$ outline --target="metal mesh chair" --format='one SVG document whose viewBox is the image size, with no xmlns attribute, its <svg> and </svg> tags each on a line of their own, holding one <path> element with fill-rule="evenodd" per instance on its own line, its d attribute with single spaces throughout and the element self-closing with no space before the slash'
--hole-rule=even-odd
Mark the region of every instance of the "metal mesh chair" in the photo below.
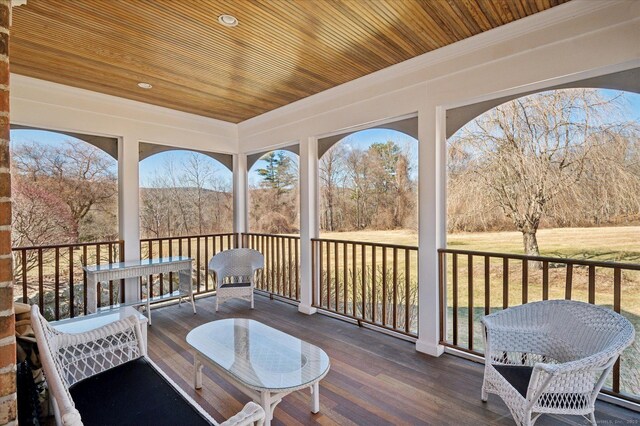
<svg viewBox="0 0 640 426">
<path fill-rule="evenodd" d="M 255 286 L 255 273 L 264 267 L 264 256 L 259 252 L 255 250 L 246 248 L 240 248 L 223 251 L 213 256 L 209 263 L 209 269 L 212 274 L 215 273 L 216 287 L 216 298 L 215 309 L 218 310 L 218 304 L 232 298 L 241 298 L 250 301 L 252 310 L 254 307 L 253 291 Z"/>
<path fill-rule="evenodd" d="M 484 317 L 482 321 L 485 331 L 485 369 L 481 400 L 486 401 L 490 392 L 501 397 L 511 412 L 517 424 L 530 426 L 544 413 L 582 415 L 595 425 L 595 400 L 614 364 L 623 350 L 633 342 L 635 333 L 633 325 L 625 318 L 611 310 L 586 303 L 566 300 L 554 300 L 531 303 L 507 309 Z"/>
</svg>

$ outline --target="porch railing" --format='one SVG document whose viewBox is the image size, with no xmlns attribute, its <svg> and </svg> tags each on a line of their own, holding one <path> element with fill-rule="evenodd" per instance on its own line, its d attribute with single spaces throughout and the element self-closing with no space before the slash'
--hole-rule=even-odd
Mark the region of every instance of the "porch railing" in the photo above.
<svg viewBox="0 0 640 426">
<path fill-rule="evenodd" d="M 257 277 L 256 288 L 261 291 L 296 301 L 300 301 L 300 237 L 296 236 L 252 233 L 243 233 L 242 238 L 243 246 L 260 251 L 265 256 L 265 267 Z"/>
<path fill-rule="evenodd" d="M 89 264 L 96 264 L 118 262 L 124 259 L 124 241 L 108 241 L 106 242 L 80 243 L 13 248 L 14 262 L 15 292 L 24 303 L 37 303 L 48 320 L 56 320 L 86 314 L 86 276 L 82 266 Z M 111 281 L 97 293 L 98 306 L 112 305 L 124 299 L 124 286 L 122 281 Z"/>
<path fill-rule="evenodd" d="M 640 264 L 634 264 L 548 257 L 447 249 L 440 249 L 439 253 L 440 321 L 440 339 L 442 345 L 483 356 L 483 340 L 480 319 L 491 312 L 534 301 L 553 299 L 571 299 L 606 306 L 627 317 L 640 332 Z M 612 375 L 606 384 L 606 392 L 640 403 L 640 346 L 636 343 L 625 351 L 614 367 Z"/>
<path fill-rule="evenodd" d="M 313 277 L 314 281 L 313 305 L 318 308 L 407 335 L 417 337 L 418 299 L 418 275 L 417 271 L 418 247 L 353 241 L 322 239 L 312 239 Z"/>
<path fill-rule="evenodd" d="M 208 263 L 211 257 L 221 251 L 238 247 L 238 234 L 232 233 L 218 233 L 212 234 L 140 239 L 141 259 L 177 256 L 185 256 L 193 259 L 193 279 L 195 286 L 195 293 L 199 294 L 215 290 L 215 284 L 209 272 Z M 149 297 L 153 298 L 173 293 L 178 287 L 178 274 L 169 273 L 167 277 L 160 273 L 157 277 L 145 277 L 154 284 L 149 287 Z M 147 285 L 141 285 L 141 298 L 147 298 L 146 292 Z"/>
</svg>

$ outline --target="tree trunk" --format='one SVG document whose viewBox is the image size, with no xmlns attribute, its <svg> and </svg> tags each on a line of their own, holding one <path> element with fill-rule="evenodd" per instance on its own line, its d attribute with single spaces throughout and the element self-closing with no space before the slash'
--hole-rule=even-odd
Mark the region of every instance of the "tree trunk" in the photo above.
<svg viewBox="0 0 640 426">
<path fill-rule="evenodd" d="M 539 248 L 536 234 L 536 230 L 527 230 L 523 231 L 522 230 L 524 247 L 525 251 L 525 255 L 534 256 L 540 256 Z M 538 261 L 529 261 L 529 268 L 540 269 L 542 268 L 542 262 Z"/>
</svg>

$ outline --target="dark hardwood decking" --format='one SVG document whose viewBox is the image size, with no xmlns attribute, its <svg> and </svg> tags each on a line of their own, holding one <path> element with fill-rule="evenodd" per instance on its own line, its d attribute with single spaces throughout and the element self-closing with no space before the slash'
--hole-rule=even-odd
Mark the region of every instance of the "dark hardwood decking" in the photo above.
<svg viewBox="0 0 640 426">
<path fill-rule="evenodd" d="M 197 325 L 218 319 L 234 317 L 251 318 L 323 348 L 331 358 L 331 370 L 320 384 L 320 412 L 314 415 L 309 411 L 309 391 L 300 391 L 289 395 L 276 407 L 273 424 L 367 425 L 404 424 L 461 425 L 514 425 L 506 406 L 493 394 L 487 403 L 481 403 L 480 396 L 483 370 L 480 364 L 448 354 L 435 358 L 416 352 L 413 343 L 319 314 L 310 316 L 298 313 L 296 307 L 256 295 L 255 310 L 249 309 L 249 304 L 240 300 L 227 302 L 215 313 L 213 296 L 196 300 L 198 315 L 193 315 L 188 304 L 167 306 L 153 310 L 153 326 L 149 328 L 148 341 L 150 357 L 217 420 L 221 421 L 235 414 L 249 399 L 231 383 L 207 368 L 204 369 L 203 388 L 196 392 L 193 387 L 192 357 L 185 339 L 186 334 Z M 640 424 L 640 413 L 598 401 L 596 417 L 600 424 Z M 586 424 L 580 417 L 543 416 L 535 425 L 568 424 Z"/>
</svg>

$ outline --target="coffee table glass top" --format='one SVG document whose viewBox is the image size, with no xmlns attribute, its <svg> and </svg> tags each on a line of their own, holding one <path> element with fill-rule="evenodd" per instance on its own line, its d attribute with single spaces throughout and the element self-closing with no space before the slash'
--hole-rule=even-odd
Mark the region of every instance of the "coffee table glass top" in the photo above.
<svg viewBox="0 0 640 426">
<path fill-rule="evenodd" d="M 189 332 L 186 339 L 189 344 L 203 356 L 229 373 L 242 383 L 254 389 L 264 390 L 301 388 L 323 377 L 329 369 L 329 358 L 323 350 L 313 345 L 256 321 L 248 319 L 224 319 L 202 325 Z"/>
</svg>

